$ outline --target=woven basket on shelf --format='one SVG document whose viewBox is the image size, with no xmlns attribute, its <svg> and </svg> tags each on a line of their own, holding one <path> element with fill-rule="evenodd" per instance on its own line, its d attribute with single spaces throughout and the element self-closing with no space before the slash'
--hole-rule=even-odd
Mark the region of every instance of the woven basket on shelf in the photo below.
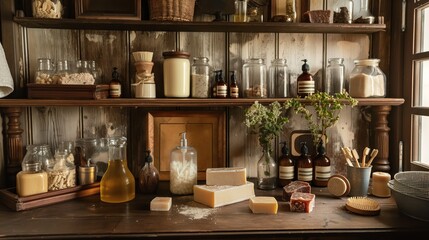
<svg viewBox="0 0 429 240">
<path fill-rule="evenodd" d="M 150 19 L 157 21 L 192 21 L 193 19 L 195 3 L 195 0 L 150 0 Z"/>
</svg>

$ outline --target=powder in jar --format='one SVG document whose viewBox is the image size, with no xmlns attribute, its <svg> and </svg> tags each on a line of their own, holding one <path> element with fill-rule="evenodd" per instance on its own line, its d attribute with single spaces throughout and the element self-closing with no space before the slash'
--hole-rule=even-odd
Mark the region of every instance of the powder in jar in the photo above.
<svg viewBox="0 0 429 240">
<path fill-rule="evenodd" d="M 208 98 L 209 96 L 209 76 L 204 74 L 192 74 L 192 97 L 197 98 Z"/>
</svg>

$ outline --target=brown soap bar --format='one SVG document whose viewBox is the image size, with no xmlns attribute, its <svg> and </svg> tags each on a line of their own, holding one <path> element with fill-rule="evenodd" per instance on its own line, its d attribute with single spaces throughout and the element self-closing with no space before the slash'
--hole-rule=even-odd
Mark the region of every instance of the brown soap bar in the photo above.
<svg viewBox="0 0 429 240">
<path fill-rule="evenodd" d="M 298 192 L 310 193 L 311 191 L 311 187 L 309 183 L 308 182 L 300 181 L 294 181 L 283 187 L 283 200 L 285 201 L 289 201 L 293 193 Z"/>
<path fill-rule="evenodd" d="M 293 212 L 301 212 L 310 213 L 313 209 L 315 205 L 315 194 L 309 193 L 296 192 L 294 193 L 293 193 L 290 199 L 290 210 Z"/>
</svg>

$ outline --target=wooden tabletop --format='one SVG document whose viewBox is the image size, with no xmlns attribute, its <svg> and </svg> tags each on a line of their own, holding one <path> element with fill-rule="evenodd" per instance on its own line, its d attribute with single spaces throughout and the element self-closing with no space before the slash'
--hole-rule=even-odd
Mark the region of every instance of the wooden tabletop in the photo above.
<svg viewBox="0 0 429 240">
<path fill-rule="evenodd" d="M 381 213 L 377 216 L 360 216 L 346 210 L 344 206 L 347 198 L 334 198 L 323 188 L 312 188 L 312 192 L 316 194 L 316 205 L 312 213 L 305 213 L 290 212 L 288 204 L 281 200 L 281 189 L 270 191 L 255 190 L 257 196 L 275 196 L 279 203 L 278 215 L 252 214 L 247 201 L 216 208 L 210 208 L 193 201 L 193 196 L 173 196 L 173 204 L 171 210 L 167 212 L 150 212 L 149 207 L 150 200 L 156 195 L 144 195 L 138 192 L 135 199 L 127 203 L 113 204 L 101 202 L 98 194 L 48 206 L 17 212 L 11 210 L 4 205 L 0 205 L 0 238 L 30 239 L 43 238 L 91 238 L 98 237 L 123 238 L 134 237 L 184 239 L 221 239 L 238 238 L 255 239 L 260 237 L 273 239 L 277 238 L 306 239 L 360 239 L 394 239 L 405 236 L 415 236 L 423 234 L 429 234 L 429 223 L 408 217 L 399 212 L 393 198 L 379 198 L 371 197 L 381 204 Z M 159 192 L 165 192 L 156 196 L 169 196 L 168 185 L 164 183 Z"/>
</svg>

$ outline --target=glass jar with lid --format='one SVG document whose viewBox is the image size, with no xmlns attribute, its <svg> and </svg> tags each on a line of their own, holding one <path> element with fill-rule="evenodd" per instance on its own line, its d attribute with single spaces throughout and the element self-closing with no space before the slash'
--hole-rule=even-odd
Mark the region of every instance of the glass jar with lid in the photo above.
<svg viewBox="0 0 429 240">
<path fill-rule="evenodd" d="M 171 97 L 186 98 L 190 96 L 190 63 L 189 59 L 190 55 L 188 52 L 178 51 L 168 51 L 163 53 L 164 60 L 163 64 L 164 84 L 164 93 L 165 97 Z"/>
<path fill-rule="evenodd" d="M 328 65 L 326 69 L 326 73 L 324 85 L 324 92 L 328 93 L 332 95 L 336 93 L 340 93 L 344 90 L 345 86 L 345 67 L 343 64 L 344 59 L 342 58 L 330 58 L 328 61 Z"/>
<path fill-rule="evenodd" d="M 37 60 L 38 64 L 38 68 L 35 74 L 35 78 L 34 82 L 37 84 L 53 84 L 54 82 L 53 76 L 55 72 L 55 69 L 53 61 L 49 58 L 40 58 L 38 59 Z"/>
<path fill-rule="evenodd" d="M 62 0 L 32 0 L 32 9 L 33 17 L 38 18 L 62 18 L 63 10 L 63 5 Z"/>
<path fill-rule="evenodd" d="M 260 58 L 249 58 L 245 63 L 242 68 L 243 80 L 243 85 L 244 97 L 249 98 L 267 98 L 267 70 L 264 59 Z"/>
<path fill-rule="evenodd" d="M 372 97 L 386 97 L 386 76 L 379 67 L 380 59 L 364 59 L 362 60 L 354 60 L 355 66 L 350 74 L 349 87 L 349 93 L 351 97 L 361 98 Z"/>
<path fill-rule="evenodd" d="M 18 172 L 16 176 L 16 187 L 18 196 L 22 197 L 42 193 L 48 192 L 48 177 L 47 172 L 43 170 L 42 165 L 42 160 L 35 145 L 28 145 L 26 148 L 26 153 L 23 159 L 22 164 L 22 171 Z"/>
<path fill-rule="evenodd" d="M 53 164 L 47 167 L 48 181 L 48 191 L 53 191 L 77 186 L 76 185 L 76 172 L 75 165 L 67 161 L 67 157 L 68 153 L 65 151 L 57 151 L 55 155 L 55 160 Z"/>
<path fill-rule="evenodd" d="M 207 98 L 211 95 L 209 95 L 210 91 L 210 78 L 211 68 L 209 64 L 209 59 L 206 57 L 194 57 L 191 72 L 191 85 L 192 83 L 191 96 L 194 98 Z"/>
<path fill-rule="evenodd" d="M 290 82 L 289 77 L 289 73 L 286 59 L 274 59 L 271 63 L 269 70 L 268 89 L 268 97 L 272 98 L 277 97 L 281 98 L 288 97 L 289 97 L 289 86 Z"/>
</svg>

